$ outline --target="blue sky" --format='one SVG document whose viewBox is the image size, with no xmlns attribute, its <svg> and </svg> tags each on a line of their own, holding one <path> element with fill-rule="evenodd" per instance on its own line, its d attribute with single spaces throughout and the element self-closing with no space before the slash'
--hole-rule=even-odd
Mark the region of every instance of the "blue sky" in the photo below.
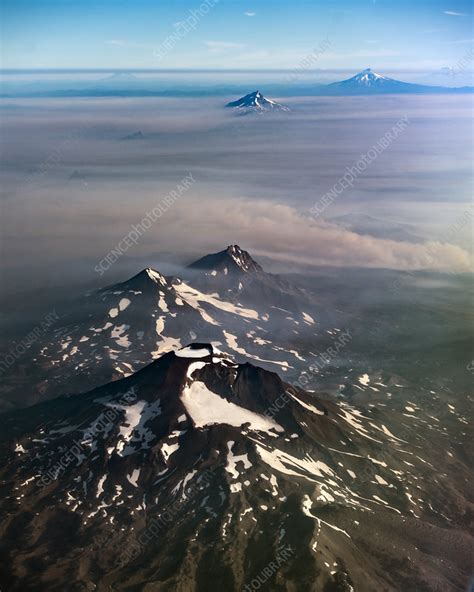
<svg viewBox="0 0 474 592">
<path fill-rule="evenodd" d="M 446 66 L 453 66 L 473 50 L 472 3 L 467 0 L 325 0 L 206 0 L 213 6 L 200 16 L 193 29 L 164 48 L 163 44 L 175 34 L 177 23 L 189 21 L 191 10 L 198 11 L 202 0 L 2 0 L 2 68 L 260 68 L 295 68 L 327 38 L 331 44 L 313 64 L 313 68 L 346 69 L 372 67 L 376 69 L 434 69 Z"/>
</svg>

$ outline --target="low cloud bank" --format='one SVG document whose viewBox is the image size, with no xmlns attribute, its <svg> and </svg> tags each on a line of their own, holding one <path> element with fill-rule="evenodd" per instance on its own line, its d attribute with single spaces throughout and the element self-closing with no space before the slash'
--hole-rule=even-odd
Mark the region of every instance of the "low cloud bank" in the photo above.
<svg viewBox="0 0 474 592">
<path fill-rule="evenodd" d="M 179 244 L 176 238 L 185 227 L 198 228 L 199 232 L 193 232 L 192 244 L 198 253 L 219 249 L 231 242 L 237 242 L 256 253 L 284 261 L 315 265 L 379 267 L 404 270 L 427 269 L 445 271 L 468 271 L 472 266 L 471 256 L 463 249 L 455 245 L 432 241 L 419 244 L 382 239 L 356 233 L 333 224 L 308 218 L 289 205 L 277 205 L 264 201 L 225 201 L 209 199 L 193 205 L 187 203 L 179 204 L 168 214 L 168 218 L 161 232 L 161 239 L 166 238 L 166 244 L 174 243 L 177 251 L 191 247 L 182 235 Z"/>
</svg>

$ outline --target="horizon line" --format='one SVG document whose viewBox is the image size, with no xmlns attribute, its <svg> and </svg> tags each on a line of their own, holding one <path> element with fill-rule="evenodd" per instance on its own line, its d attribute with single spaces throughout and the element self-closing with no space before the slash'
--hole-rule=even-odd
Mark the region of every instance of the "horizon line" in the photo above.
<svg viewBox="0 0 474 592">
<path fill-rule="evenodd" d="M 135 68 L 131 67 L 123 68 L 118 67 L 94 68 L 81 67 L 75 68 L 53 68 L 0 68 L 0 74 L 56 73 L 111 73 L 137 72 L 146 73 L 207 73 L 224 72 L 228 73 L 269 72 L 277 72 L 288 73 L 295 72 L 299 68 L 183 68 Z M 340 68 L 326 68 L 308 69 L 304 72 L 342 72 L 355 71 L 360 72 L 368 69 L 368 67 L 354 68 Z M 393 72 L 435 72 L 441 69 L 436 70 L 430 69 L 418 69 L 396 68 L 388 67 L 386 68 L 377 68 L 377 70 L 387 70 Z"/>
</svg>

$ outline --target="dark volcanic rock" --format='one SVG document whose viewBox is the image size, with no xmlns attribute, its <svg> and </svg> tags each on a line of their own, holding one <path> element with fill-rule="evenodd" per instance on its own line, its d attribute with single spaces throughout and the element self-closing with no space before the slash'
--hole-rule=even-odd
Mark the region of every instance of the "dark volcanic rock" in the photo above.
<svg viewBox="0 0 474 592">
<path fill-rule="evenodd" d="M 0 477 L 2 485 L 0 532 L 2 567 L 0 586 L 10 592 L 82 590 L 176 590 L 205 592 L 217 585 L 229 592 L 243 589 L 255 578 L 264 578 L 267 590 L 399 590 L 403 580 L 403 589 L 432 589 L 436 582 L 449 592 L 462 588 L 468 577 L 469 539 L 462 526 L 467 503 L 459 493 L 456 508 L 446 502 L 453 497 L 452 485 L 438 477 L 447 468 L 433 465 L 406 451 L 404 441 L 391 432 L 395 422 L 377 410 L 337 405 L 283 383 L 277 375 L 248 364 L 237 365 L 209 345 L 196 343 L 175 353 L 168 353 L 129 377 L 80 395 L 62 397 L 3 417 L 4 428 L 0 440 Z M 449 530 L 442 515 L 449 514 Z M 429 506 L 418 500 L 431 499 Z"/>
</svg>

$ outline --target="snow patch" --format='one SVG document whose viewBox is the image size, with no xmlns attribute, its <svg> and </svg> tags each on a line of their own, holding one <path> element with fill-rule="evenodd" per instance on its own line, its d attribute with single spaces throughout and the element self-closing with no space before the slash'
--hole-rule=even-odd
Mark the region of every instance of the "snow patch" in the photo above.
<svg viewBox="0 0 474 592">
<path fill-rule="evenodd" d="M 233 478 L 236 479 L 241 475 L 236 469 L 237 462 L 242 462 L 244 469 L 249 469 L 252 465 L 248 458 L 248 454 L 234 455 L 232 452 L 232 448 L 234 444 L 234 441 L 229 441 L 227 444 L 228 448 L 227 463 L 225 468 L 228 473 L 230 473 Z"/>
<path fill-rule="evenodd" d="M 137 482 L 140 474 L 140 469 L 134 469 L 130 475 L 128 474 L 126 475 L 127 479 L 134 487 L 138 487 L 138 486 Z"/>
<path fill-rule="evenodd" d="M 312 405 L 304 402 L 299 399 L 293 395 L 289 395 L 304 408 L 312 412 L 313 413 L 320 415 L 325 415 L 324 411 L 319 410 L 319 409 Z"/>
<path fill-rule="evenodd" d="M 269 432 L 270 430 L 285 431 L 275 421 L 248 410 L 226 400 L 209 390 L 203 382 L 195 381 L 185 387 L 182 392 L 181 399 L 188 413 L 191 417 L 198 428 L 221 423 L 239 427 L 247 423 L 250 424 L 250 429 Z M 195 365 L 191 364 L 187 372 L 191 375 L 191 366 Z M 205 364 L 200 361 L 194 364 Z"/>
<path fill-rule="evenodd" d="M 203 358 L 208 356 L 212 354 L 212 348 L 200 348 L 198 349 L 190 347 L 185 347 L 175 352 L 176 357 L 189 358 Z"/>
</svg>

